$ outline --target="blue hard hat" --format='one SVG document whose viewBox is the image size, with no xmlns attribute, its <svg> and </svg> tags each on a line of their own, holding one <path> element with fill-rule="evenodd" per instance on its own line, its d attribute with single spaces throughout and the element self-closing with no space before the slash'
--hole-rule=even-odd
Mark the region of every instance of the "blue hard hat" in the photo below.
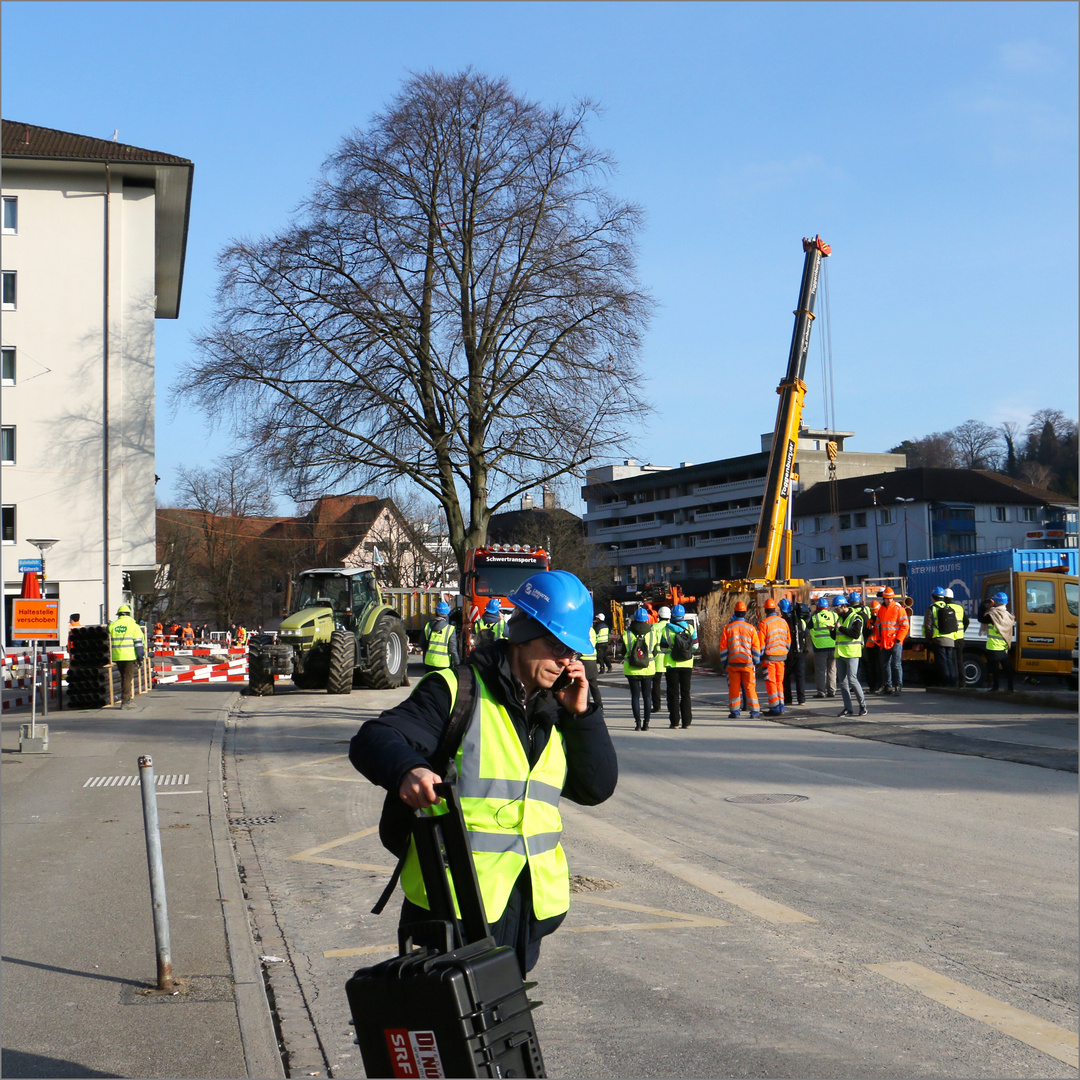
<svg viewBox="0 0 1080 1080">
<path fill-rule="evenodd" d="M 501 615 L 501 604 L 498 598 L 492 597 L 488 602 L 485 611 L 486 614 L 493 615 Z"/>
<path fill-rule="evenodd" d="M 680 604 L 675 604 L 671 610 L 672 619 L 676 621 L 680 621 L 685 618 L 685 614 L 686 614 L 684 605 Z"/>
<path fill-rule="evenodd" d="M 945 595 L 945 589 L 939 585 L 932 590 L 932 596 L 936 598 L 943 598 Z"/>
<path fill-rule="evenodd" d="M 650 622 L 648 609 L 643 607 L 639 607 L 634 613 L 631 621 L 640 622 Z"/>
<path fill-rule="evenodd" d="M 450 611 L 450 605 L 444 601 L 439 601 L 435 607 L 435 613 L 438 615 L 449 615 Z"/>
<path fill-rule="evenodd" d="M 787 614 L 791 612 L 792 606 L 791 601 L 785 597 L 778 602 L 779 609 L 782 613 Z"/>
<path fill-rule="evenodd" d="M 1008 595 L 1003 592 L 999 592 L 990 597 L 994 603 L 1004 605 L 1008 603 L 1009 599 Z"/>
<path fill-rule="evenodd" d="M 592 622 L 593 601 L 583 583 L 574 575 L 566 571 L 541 571 L 526 579 L 509 597 L 518 609 L 537 621 L 555 637 L 576 652 L 587 654 L 593 650 L 589 634 Z"/>
<path fill-rule="evenodd" d="M 827 608 L 829 605 L 829 601 L 827 596 L 822 596 L 817 599 L 817 608 Z"/>
<path fill-rule="evenodd" d="M 849 595 L 848 599 L 850 605 L 861 605 L 861 599 L 858 593 L 853 592 Z"/>
<path fill-rule="evenodd" d="M 848 605 L 849 601 L 847 596 L 840 594 L 841 595 L 834 596 L 832 600 L 832 607 L 837 608 L 844 605 Z"/>
</svg>

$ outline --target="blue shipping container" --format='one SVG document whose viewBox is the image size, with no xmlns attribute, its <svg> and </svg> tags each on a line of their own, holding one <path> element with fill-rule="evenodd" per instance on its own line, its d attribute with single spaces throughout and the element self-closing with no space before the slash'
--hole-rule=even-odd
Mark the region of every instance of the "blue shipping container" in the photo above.
<svg viewBox="0 0 1080 1080">
<path fill-rule="evenodd" d="M 978 603 L 977 584 L 988 574 L 1006 570 L 1017 572 L 1030 572 L 1066 564 L 1070 575 L 1078 574 L 1078 549 L 1004 549 L 991 552 L 912 561 L 908 565 L 907 582 L 908 592 L 913 599 L 913 614 L 920 615 L 930 606 L 932 589 L 937 586 L 953 589 L 955 601 L 961 604 L 971 615 L 975 615 Z"/>
</svg>

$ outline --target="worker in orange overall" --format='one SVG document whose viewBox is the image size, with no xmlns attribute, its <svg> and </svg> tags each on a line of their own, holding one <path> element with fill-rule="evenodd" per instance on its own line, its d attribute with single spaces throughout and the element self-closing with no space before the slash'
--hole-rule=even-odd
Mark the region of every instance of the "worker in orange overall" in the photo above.
<svg viewBox="0 0 1080 1080">
<path fill-rule="evenodd" d="M 775 601 L 770 597 L 764 601 L 764 616 L 759 627 L 759 634 L 761 641 L 765 667 L 765 680 L 768 698 L 768 714 L 774 716 L 783 715 L 785 705 L 783 684 L 785 662 L 791 643 L 790 630 L 786 621 L 778 612 Z"/>
<path fill-rule="evenodd" d="M 182 645 L 185 649 L 190 648 L 194 648 L 195 641 L 194 630 L 189 621 L 183 629 L 181 637 Z"/>
<path fill-rule="evenodd" d="M 882 593 L 882 605 L 877 612 L 874 629 L 876 644 L 880 651 L 883 663 L 883 695 L 899 695 L 902 689 L 903 679 L 902 656 L 904 642 L 910 631 L 910 621 L 905 607 L 897 602 L 892 588 L 886 586 Z"/>
<path fill-rule="evenodd" d="M 761 641 L 757 629 L 746 619 L 747 605 L 741 600 L 736 602 L 732 618 L 722 631 L 720 638 L 720 663 L 726 667 L 729 698 L 729 719 L 739 719 L 743 692 L 745 691 L 751 718 L 759 718 L 761 714 L 755 683 L 755 667 L 761 656 Z"/>
</svg>

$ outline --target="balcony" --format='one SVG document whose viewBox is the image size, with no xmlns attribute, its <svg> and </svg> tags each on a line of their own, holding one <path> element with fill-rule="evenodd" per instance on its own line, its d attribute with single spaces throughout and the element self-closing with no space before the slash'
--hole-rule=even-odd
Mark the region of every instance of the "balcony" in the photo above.
<svg viewBox="0 0 1080 1080">
<path fill-rule="evenodd" d="M 747 517 L 757 520 L 760 516 L 760 506 L 751 506 L 718 511 L 695 512 L 693 518 L 694 522 L 701 522 L 738 517 Z"/>
<path fill-rule="evenodd" d="M 765 488 L 765 477 L 758 477 L 745 480 L 699 487 L 694 488 L 693 496 L 709 495 L 756 488 Z"/>
<path fill-rule="evenodd" d="M 655 530 L 667 523 L 656 521 L 648 521 L 644 522 L 637 522 L 597 529 L 596 534 L 598 537 L 605 536 L 609 534 L 622 533 L 629 531 Z"/>
<path fill-rule="evenodd" d="M 668 550 L 663 544 L 659 543 L 658 543 L 623 549 L 619 553 L 619 561 L 628 564 L 633 564 L 640 556 L 657 554 Z"/>
<path fill-rule="evenodd" d="M 625 509 L 627 505 L 626 500 L 619 500 L 619 501 L 600 503 L 593 509 L 587 511 L 584 516 L 584 520 L 594 520 L 602 518 L 617 510 Z"/>
</svg>

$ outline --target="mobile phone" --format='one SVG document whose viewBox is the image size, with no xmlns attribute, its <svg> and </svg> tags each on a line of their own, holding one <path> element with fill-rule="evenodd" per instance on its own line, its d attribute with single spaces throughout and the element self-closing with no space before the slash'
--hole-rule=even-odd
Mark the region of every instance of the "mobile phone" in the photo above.
<svg viewBox="0 0 1080 1080">
<path fill-rule="evenodd" d="M 552 692 L 558 692 L 568 687 L 573 681 L 568 671 L 564 669 L 560 674 L 554 683 L 551 688 Z"/>
</svg>

